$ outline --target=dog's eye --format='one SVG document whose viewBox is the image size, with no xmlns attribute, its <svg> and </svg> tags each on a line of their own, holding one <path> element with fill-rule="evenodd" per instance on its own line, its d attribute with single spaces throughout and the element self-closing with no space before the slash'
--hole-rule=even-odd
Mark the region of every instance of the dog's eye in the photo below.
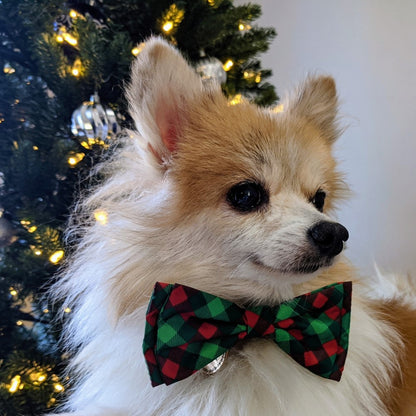
<svg viewBox="0 0 416 416">
<path fill-rule="evenodd" d="M 322 190 L 318 190 L 314 196 L 311 200 L 312 204 L 319 210 L 317 211 L 323 212 L 324 205 L 326 196 L 326 193 Z"/>
<path fill-rule="evenodd" d="M 266 191 L 263 186 L 255 182 L 246 181 L 237 184 L 230 188 L 227 194 L 227 200 L 233 208 L 241 212 L 249 212 L 253 211 L 262 205 L 268 202 L 268 195 Z"/>
</svg>

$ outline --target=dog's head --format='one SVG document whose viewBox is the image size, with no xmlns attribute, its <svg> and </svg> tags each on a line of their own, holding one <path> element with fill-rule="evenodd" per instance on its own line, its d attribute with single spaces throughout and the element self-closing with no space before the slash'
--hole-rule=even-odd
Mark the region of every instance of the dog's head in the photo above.
<svg viewBox="0 0 416 416">
<path fill-rule="evenodd" d="M 133 66 L 131 83 L 128 92 L 131 113 L 136 125 L 148 164 L 162 184 L 158 192 L 163 192 L 157 217 L 162 244 L 167 245 L 171 264 L 184 262 L 184 274 L 198 276 L 204 273 L 192 269 L 192 262 L 218 273 L 222 282 L 226 285 L 227 280 L 276 285 L 299 283 L 314 276 L 319 269 L 330 266 L 341 251 L 348 236 L 347 230 L 328 216 L 337 198 L 342 197 L 345 187 L 336 168 L 331 148 L 339 133 L 337 121 L 337 99 L 334 81 L 328 77 L 310 77 L 288 100 L 281 114 L 259 108 L 247 102 L 231 106 L 217 85 L 204 85 L 200 78 L 176 50 L 160 39 L 151 39 Z M 186 283 L 190 283 L 191 277 L 185 278 Z"/>
</svg>

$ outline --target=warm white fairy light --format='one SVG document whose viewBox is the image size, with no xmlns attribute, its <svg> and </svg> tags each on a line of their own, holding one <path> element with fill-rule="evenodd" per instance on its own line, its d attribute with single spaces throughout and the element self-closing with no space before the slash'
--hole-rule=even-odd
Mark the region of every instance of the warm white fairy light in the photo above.
<svg viewBox="0 0 416 416">
<path fill-rule="evenodd" d="M 244 32 L 250 30 L 252 28 L 251 25 L 248 24 L 243 22 L 240 22 L 238 26 L 239 31 Z"/>
<path fill-rule="evenodd" d="M 75 61 L 71 71 L 72 75 L 76 77 L 79 77 L 81 73 L 81 65 L 82 67 L 81 61 L 78 57 Z"/>
<path fill-rule="evenodd" d="M 94 217 L 98 224 L 99 223 L 101 225 L 106 225 L 108 221 L 108 214 L 106 211 L 100 210 L 98 210 L 94 212 Z"/>
<path fill-rule="evenodd" d="M 66 42 L 72 46 L 77 46 L 78 42 L 78 40 L 71 34 L 67 32 L 66 28 L 64 26 L 60 27 L 58 32 L 55 37 L 56 41 L 59 43 L 63 43 L 64 41 Z"/>
<path fill-rule="evenodd" d="M 6 74 L 12 74 L 16 71 L 15 70 L 10 64 L 6 63 L 3 68 L 3 72 Z"/>
<path fill-rule="evenodd" d="M 235 96 L 230 99 L 228 103 L 233 106 L 234 105 L 240 104 L 242 101 L 242 95 L 240 94 L 236 94 Z"/>
<path fill-rule="evenodd" d="M 163 31 L 167 34 L 171 34 L 172 31 L 177 28 L 182 21 L 184 17 L 185 11 L 179 8 L 176 4 L 172 4 L 166 11 L 162 17 L 161 26 Z"/>
<path fill-rule="evenodd" d="M 139 55 L 141 53 L 145 46 L 145 43 L 143 42 L 141 43 L 132 49 L 131 53 L 135 56 Z"/>
<path fill-rule="evenodd" d="M 55 383 L 54 386 L 55 391 L 60 392 L 62 392 L 64 389 L 63 385 L 59 383 Z"/>
<path fill-rule="evenodd" d="M 78 12 L 73 9 L 71 9 L 69 13 L 69 16 L 73 19 L 77 18 L 81 16 Z"/>
<path fill-rule="evenodd" d="M 173 28 L 173 23 L 172 21 L 168 21 L 163 24 L 162 29 L 167 33 L 169 33 Z"/>
<path fill-rule="evenodd" d="M 19 375 L 17 375 L 12 378 L 11 383 L 9 388 L 9 392 L 11 393 L 15 393 L 18 390 L 21 383 L 21 376 Z"/>
<path fill-rule="evenodd" d="M 60 263 L 59 262 L 64 256 L 64 251 L 62 250 L 57 250 L 49 257 L 49 261 L 54 264 Z"/>
<path fill-rule="evenodd" d="M 223 64 L 223 68 L 226 72 L 228 71 L 233 67 L 234 63 L 231 59 L 229 59 Z"/>
<path fill-rule="evenodd" d="M 280 113 L 284 111 L 284 106 L 283 104 L 280 104 L 276 105 L 276 106 L 272 108 L 272 112 L 276 113 Z"/>
<path fill-rule="evenodd" d="M 68 158 L 68 164 L 71 166 L 75 166 L 81 161 L 82 161 L 85 156 L 85 154 L 81 152 L 82 153 L 76 153 L 72 155 Z"/>
</svg>

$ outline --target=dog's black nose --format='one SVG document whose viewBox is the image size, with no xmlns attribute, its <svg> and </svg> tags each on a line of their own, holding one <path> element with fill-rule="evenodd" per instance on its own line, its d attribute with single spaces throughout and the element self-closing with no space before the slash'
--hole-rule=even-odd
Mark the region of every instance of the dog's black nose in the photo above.
<svg viewBox="0 0 416 416">
<path fill-rule="evenodd" d="M 308 236 L 319 250 L 321 255 L 333 257 L 340 253 L 343 249 L 343 242 L 347 241 L 349 237 L 349 233 L 345 227 L 338 223 L 324 221 L 316 224 L 308 230 Z"/>
</svg>

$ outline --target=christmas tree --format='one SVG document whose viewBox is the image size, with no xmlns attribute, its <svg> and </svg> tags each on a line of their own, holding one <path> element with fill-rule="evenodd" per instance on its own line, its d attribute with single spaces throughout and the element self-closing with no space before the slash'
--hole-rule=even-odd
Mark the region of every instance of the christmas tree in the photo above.
<svg viewBox="0 0 416 416">
<path fill-rule="evenodd" d="M 275 33 L 274 29 L 257 27 L 254 22 L 261 14 L 260 6 L 251 4 L 236 6 L 229 0 L 148 0 L 0 0 L 0 196 L 0 415 L 37 415 L 58 405 L 71 381 L 62 379 L 66 358 L 59 346 L 60 324 L 53 319 L 59 312 L 72 313 L 65 305 L 50 305 L 45 295 L 47 287 L 71 247 L 63 242 L 63 234 L 74 199 L 81 189 L 90 185 L 89 173 L 92 167 L 116 140 L 116 133 L 131 123 L 126 110 L 123 88 L 128 79 L 131 61 L 140 53 L 148 36 L 156 34 L 164 37 L 181 50 L 204 79 L 214 79 L 220 83 L 231 104 L 238 104 L 242 95 L 261 105 L 272 105 L 277 99 L 273 86 L 266 82 L 272 71 L 263 69 L 257 56 L 266 50 Z M 96 212 L 96 221 L 106 222 L 105 212 Z"/>
</svg>

